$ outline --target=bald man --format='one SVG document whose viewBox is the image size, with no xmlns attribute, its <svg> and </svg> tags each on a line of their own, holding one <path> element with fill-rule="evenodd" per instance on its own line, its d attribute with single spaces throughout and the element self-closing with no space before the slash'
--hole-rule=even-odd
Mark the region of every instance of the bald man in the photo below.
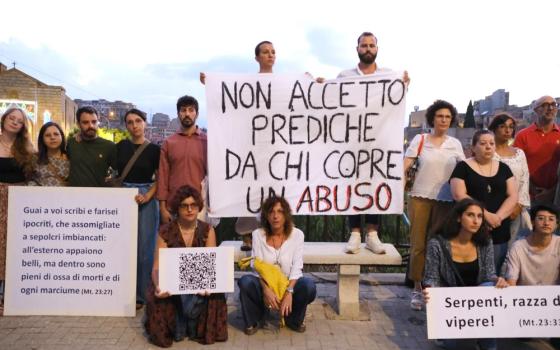
<svg viewBox="0 0 560 350">
<path fill-rule="evenodd" d="M 523 150 L 526 156 L 528 164 L 530 176 L 530 195 L 533 203 L 552 203 L 554 196 L 555 188 L 558 180 L 557 171 L 560 160 L 560 129 L 555 122 L 558 111 L 558 103 L 552 96 L 542 96 L 533 103 L 533 110 L 537 116 L 537 120 L 533 124 L 522 130 L 517 134 L 513 145 Z"/>
</svg>

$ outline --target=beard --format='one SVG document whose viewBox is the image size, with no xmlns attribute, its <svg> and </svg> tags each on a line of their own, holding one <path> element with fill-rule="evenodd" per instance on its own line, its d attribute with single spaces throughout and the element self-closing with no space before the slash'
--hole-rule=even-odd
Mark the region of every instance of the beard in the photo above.
<svg viewBox="0 0 560 350">
<path fill-rule="evenodd" d="M 372 64 L 374 63 L 376 59 L 377 53 L 374 54 L 369 52 L 367 52 L 363 54 L 358 54 L 360 61 L 365 64 Z"/>
<path fill-rule="evenodd" d="M 180 119 L 181 126 L 185 129 L 187 129 L 193 126 L 195 122 L 188 117 L 184 117 L 186 118 Z"/>
<path fill-rule="evenodd" d="M 93 128 L 89 128 L 85 130 L 81 130 L 81 135 L 83 139 L 87 140 L 91 140 L 96 138 L 97 134 L 97 130 Z"/>
</svg>

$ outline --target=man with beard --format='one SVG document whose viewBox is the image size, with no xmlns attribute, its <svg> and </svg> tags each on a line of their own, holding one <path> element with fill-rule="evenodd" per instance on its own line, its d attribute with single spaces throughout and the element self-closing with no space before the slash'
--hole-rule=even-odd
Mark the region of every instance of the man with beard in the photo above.
<svg viewBox="0 0 560 350">
<path fill-rule="evenodd" d="M 529 170 L 530 180 L 530 184 L 529 191 L 532 202 L 545 203 L 552 203 L 558 178 L 557 171 L 560 160 L 560 128 L 555 122 L 558 111 L 558 105 L 555 99 L 550 96 L 542 96 L 534 102 L 533 109 L 538 118 L 533 124 L 522 130 L 516 136 L 513 146 L 522 149 L 526 156 Z"/>
<path fill-rule="evenodd" d="M 356 67 L 351 69 L 345 70 L 340 73 L 337 78 L 342 78 L 371 75 L 392 71 L 390 69 L 378 67 L 376 63 L 377 51 L 378 53 L 377 38 L 370 32 L 363 32 L 358 38 L 358 45 L 356 48 L 360 61 Z M 377 231 L 379 218 L 378 215 L 365 215 L 366 229 L 367 234 L 366 241 L 366 248 L 377 254 L 385 254 L 385 249 L 382 243 L 378 237 Z M 345 252 L 355 254 L 359 252 L 361 243 L 361 215 L 350 215 L 348 219 L 351 230 L 351 234 Z M 405 72 L 403 78 L 404 83 L 408 86 L 410 80 L 406 71 Z"/>
<path fill-rule="evenodd" d="M 168 207 L 168 202 L 173 196 L 178 188 L 188 185 L 196 189 L 202 194 L 201 182 L 207 174 L 207 135 L 199 129 L 195 123 L 198 116 L 198 101 L 193 97 L 186 95 L 179 98 L 177 102 L 177 111 L 180 122 L 180 130 L 166 139 L 161 146 L 160 161 L 159 165 L 157 198 L 160 202 L 160 214 L 162 223 L 166 223 L 170 222 L 172 217 Z"/>
<path fill-rule="evenodd" d="M 98 113 L 93 107 L 87 106 L 78 109 L 76 113 L 76 118 L 80 132 L 76 137 L 68 139 L 67 151 L 70 163 L 69 185 L 76 187 L 103 187 L 107 186 L 106 179 L 110 167 L 116 170 L 116 147 L 114 143 L 97 136 L 98 125 Z"/>
</svg>

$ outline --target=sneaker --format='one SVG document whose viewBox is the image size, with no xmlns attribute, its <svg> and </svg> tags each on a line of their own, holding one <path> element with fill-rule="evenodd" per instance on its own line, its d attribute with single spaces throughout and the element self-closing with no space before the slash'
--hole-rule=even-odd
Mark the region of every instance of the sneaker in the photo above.
<svg viewBox="0 0 560 350">
<path fill-rule="evenodd" d="M 377 231 L 371 231 L 367 234 L 366 243 L 366 248 L 372 251 L 373 253 L 378 254 L 385 254 L 386 252 L 384 246 L 383 248 L 383 244 L 378 237 Z"/>
<path fill-rule="evenodd" d="M 256 325 L 254 326 L 248 327 L 244 329 L 244 333 L 249 336 L 250 336 L 254 334 L 258 331 L 258 327 Z"/>
<path fill-rule="evenodd" d="M 422 292 L 420 291 L 414 290 L 411 295 L 410 307 L 414 310 L 419 311 L 423 310 L 422 309 L 424 304 Z"/>
<path fill-rule="evenodd" d="M 347 246 L 345 247 L 346 253 L 357 254 L 360 250 L 361 240 L 361 236 L 359 232 L 352 232 L 350 238 L 349 238 Z"/>
</svg>

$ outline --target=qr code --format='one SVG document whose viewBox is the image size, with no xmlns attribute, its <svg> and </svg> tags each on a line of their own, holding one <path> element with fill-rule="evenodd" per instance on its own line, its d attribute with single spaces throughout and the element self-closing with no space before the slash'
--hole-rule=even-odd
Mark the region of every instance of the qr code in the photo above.
<svg viewBox="0 0 560 350">
<path fill-rule="evenodd" d="M 216 289 L 216 252 L 198 252 L 196 253 L 182 253 L 179 257 L 180 262 L 179 269 L 179 274 L 180 280 L 179 289 L 180 291 L 189 290 L 209 290 Z"/>
</svg>

